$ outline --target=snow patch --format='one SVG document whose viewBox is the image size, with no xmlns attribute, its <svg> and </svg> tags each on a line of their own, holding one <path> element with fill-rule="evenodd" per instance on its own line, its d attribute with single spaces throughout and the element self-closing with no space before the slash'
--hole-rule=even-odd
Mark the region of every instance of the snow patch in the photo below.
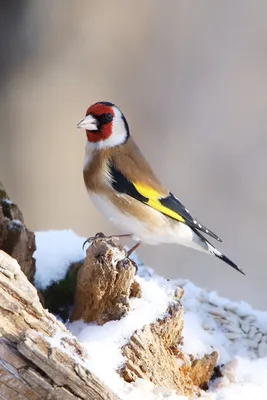
<svg viewBox="0 0 267 400">
<path fill-rule="evenodd" d="M 74 322 L 67 325 L 68 329 L 73 333 L 84 346 L 90 356 L 87 367 L 93 372 L 100 377 L 104 383 L 117 393 L 121 393 L 125 384 L 116 371 L 125 362 L 121 353 L 121 347 L 124 346 L 135 331 L 163 316 L 169 303 L 172 299 L 166 291 L 160 287 L 157 281 L 153 279 L 148 281 L 140 277 L 135 277 L 140 285 L 142 293 L 142 299 L 134 298 L 130 300 L 130 306 L 131 312 L 119 321 L 111 321 L 101 326 L 93 324 L 86 324 L 81 321 Z"/>
<path fill-rule="evenodd" d="M 197 356 L 202 356 L 204 353 L 216 350 L 220 352 L 220 363 L 228 363 L 234 356 L 247 357 L 252 360 L 261 357 L 267 357 L 267 312 L 253 310 L 251 306 L 244 302 L 234 302 L 221 297 L 216 292 L 209 292 L 196 286 L 192 283 L 188 281 L 177 280 L 172 282 L 173 286 L 179 285 L 183 287 L 185 292 L 181 301 L 185 309 L 184 320 L 184 350 Z"/>
<path fill-rule="evenodd" d="M 10 199 L 6 198 L 4 198 L 3 200 L 2 198 L 2 203 L 9 205 L 13 205 L 13 203 Z"/>
<path fill-rule="evenodd" d="M 85 238 L 80 237 L 71 230 L 63 230 L 59 231 L 49 230 L 51 231 L 35 232 L 36 246 L 36 250 L 33 256 L 36 258 L 36 265 L 35 284 L 38 289 L 44 289 L 53 282 L 64 278 L 71 263 L 82 260 L 85 256 L 85 252 L 82 248 Z"/>
<path fill-rule="evenodd" d="M 120 261 L 124 260 L 126 256 L 126 250 L 121 251 L 121 250 L 116 247 L 114 247 L 109 244 L 107 244 L 107 247 L 111 250 L 113 255 L 112 260 L 112 264 L 113 268 L 116 268 L 117 263 Z"/>
<path fill-rule="evenodd" d="M 20 231 L 20 229 L 24 228 L 24 224 L 18 219 L 13 219 L 11 222 L 11 228 L 15 229 L 19 229 Z"/>
</svg>

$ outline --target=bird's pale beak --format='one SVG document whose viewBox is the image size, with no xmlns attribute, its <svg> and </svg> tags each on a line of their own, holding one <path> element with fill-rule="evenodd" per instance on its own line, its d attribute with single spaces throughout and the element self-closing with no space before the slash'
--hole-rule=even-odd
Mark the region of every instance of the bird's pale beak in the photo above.
<svg viewBox="0 0 267 400">
<path fill-rule="evenodd" d="M 90 114 L 87 116 L 77 124 L 77 128 L 82 128 L 87 130 L 90 131 L 98 130 L 97 124 L 97 120 Z"/>
</svg>

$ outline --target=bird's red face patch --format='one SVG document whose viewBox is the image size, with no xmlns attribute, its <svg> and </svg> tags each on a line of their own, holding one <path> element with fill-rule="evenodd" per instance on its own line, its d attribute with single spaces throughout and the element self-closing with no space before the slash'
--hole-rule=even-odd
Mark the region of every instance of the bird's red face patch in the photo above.
<svg viewBox="0 0 267 400">
<path fill-rule="evenodd" d="M 112 107 L 112 103 L 99 102 L 92 105 L 88 108 L 86 112 L 86 116 L 91 115 L 97 120 L 99 129 L 96 131 L 90 131 L 86 130 L 87 138 L 89 142 L 96 142 L 105 140 L 112 135 L 112 120 L 114 117 L 114 111 Z"/>
</svg>

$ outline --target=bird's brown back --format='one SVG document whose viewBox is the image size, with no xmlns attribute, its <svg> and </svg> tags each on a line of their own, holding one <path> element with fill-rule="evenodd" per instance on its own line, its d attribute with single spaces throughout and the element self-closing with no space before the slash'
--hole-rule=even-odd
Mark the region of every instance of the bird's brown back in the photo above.
<svg viewBox="0 0 267 400">
<path fill-rule="evenodd" d="M 108 163 L 111 162 L 130 182 L 134 182 L 145 185 L 158 192 L 160 196 L 164 196 L 168 195 L 168 191 L 164 189 L 154 173 L 152 169 L 131 137 L 130 137 L 125 144 L 111 148 L 94 151 L 91 161 L 84 169 L 84 179 L 87 186 L 92 191 L 100 191 L 103 184 L 103 174 L 108 173 Z"/>
</svg>

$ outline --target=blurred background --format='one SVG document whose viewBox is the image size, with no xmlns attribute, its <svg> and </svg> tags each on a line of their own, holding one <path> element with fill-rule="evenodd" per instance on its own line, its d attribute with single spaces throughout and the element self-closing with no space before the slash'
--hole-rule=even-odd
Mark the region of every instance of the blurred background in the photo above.
<svg viewBox="0 0 267 400">
<path fill-rule="evenodd" d="M 118 105 L 126 116 L 133 136 L 165 185 L 179 197 L 198 219 L 225 240 L 218 247 L 248 273 L 246 278 L 215 258 L 175 245 L 143 246 L 138 253 L 145 263 L 168 278 L 177 277 L 189 278 L 197 284 L 234 299 L 249 301 L 254 307 L 266 309 L 267 199 L 267 160 L 266 156 L 267 136 L 267 28 L 266 19 L 267 5 L 266 1 L 232 0 L 205 1 L 151 0 L 77 0 L 19 0 L 7 1 L 1 0 L 0 6 L 0 178 L 9 194 L 22 210 L 27 226 L 33 230 L 72 228 L 79 235 L 90 236 L 100 231 L 110 234 L 119 231 L 107 223 L 89 201 L 82 179 L 85 138 L 84 132 L 75 128 L 89 105 L 97 101 L 111 101 Z"/>
</svg>

